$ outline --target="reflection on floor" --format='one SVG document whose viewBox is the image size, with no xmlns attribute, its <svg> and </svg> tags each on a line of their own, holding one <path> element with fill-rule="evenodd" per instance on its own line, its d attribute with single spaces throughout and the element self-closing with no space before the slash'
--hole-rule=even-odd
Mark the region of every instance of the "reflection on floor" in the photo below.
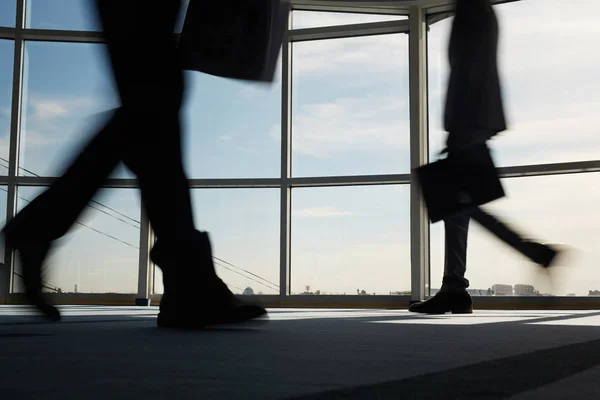
<svg viewBox="0 0 600 400">
<path fill-rule="evenodd" d="M 65 320 L 59 324 L 41 323 L 27 307 L 0 306 L 0 388 L 3 398 L 118 399 L 156 398 L 193 399 L 462 399 L 471 398 L 512 399 L 595 398 L 600 392 L 600 311 L 483 311 L 470 315 L 423 316 L 395 310 L 333 310 L 271 309 L 269 323 L 258 327 L 213 329 L 200 332 L 155 329 L 156 308 L 77 306 L 61 307 Z"/>
</svg>

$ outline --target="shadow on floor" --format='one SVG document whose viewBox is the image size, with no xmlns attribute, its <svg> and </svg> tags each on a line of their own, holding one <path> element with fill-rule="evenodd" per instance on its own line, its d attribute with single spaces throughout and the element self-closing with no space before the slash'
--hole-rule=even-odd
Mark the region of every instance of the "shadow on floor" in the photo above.
<svg viewBox="0 0 600 400">
<path fill-rule="evenodd" d="M 369 385 L 325 392 L 313 395 L 294 397 L 295 400 L 347 399 L 435 399 L 450 398 L 454 400 L 469 399 L 502 399 L 556 382 L 600 365 L 600 340 L 586 342 L 489 361 L 435 373 L 431 373 L 409 378 Z"/>
</svg>

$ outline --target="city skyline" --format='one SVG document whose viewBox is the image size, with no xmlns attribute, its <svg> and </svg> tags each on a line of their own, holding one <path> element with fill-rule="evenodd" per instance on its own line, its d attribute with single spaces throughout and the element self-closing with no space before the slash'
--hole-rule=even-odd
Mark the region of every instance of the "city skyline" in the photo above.
<svg viewBox="0 0 600 400">
<path fill-rule="evenodd" d="M 292 147 L 292 176 L 409 174 L 408 34 L 389 35 L 305 42 L 293 44 Z M 600 55 L 590 51 L 600 28 L 568 22 L 569 32 L 555 31 L 558 21 L 563 25 L 562 4 L 552 1 L 533 0 L 496 6 L 501 25 L 501 67 L 510 129 L 491 143 L 499 166 L 599 159 L 600 137 L 594 131 L 598 99 L 592 98 L 600 81 L 591 77 L 600 64 Z M 378 294 L 410 290 L 409 185 L 292 189 L 292 293 L 302 293 L 307 285 L 322 292 L 355 294 L 357 287 Z M 58 174 L 68 158 L 117 103 L 101 44 L 26 42 L 21 167 L 44 177 Z M 191 178 L 280 178 L 280 128 L 281 78 L 270 86 L 244 83 L 188 72 L 189 88 L 184 114 L 186 137 L 184 148 L 186 167 Z M 505 179 L 508 197 L 489 206 L 540 239 L 564 242 L 583 250 L 576 269 L 559 271 L 564 280 L 558 293 L 586 295 L 589 290 L 600 289 L 600 274 L 595 273 L 595 234 L 600 218 L 593 212 L 600 197 L 595 184 L 598 173 L 576 175 Z M 280 189 L 194 189 L 193 200 L 198 228 L 210 231 L 216 257 L 279 284 Z M 137 292 L 139 228 L 93 209 L 79 221 L 118 240 L 81 226 L 70 232 L 53 258 L 49 282 L 68 291 L 77 284 L 80 291 Z M 530 264 L 473 224 L 467 275 L 473 288 L 486 289 L 501 282 L 532 284 L 543 293 L 552 289 Z M 443 144 L 442 110 L 447 72 L 446 47 L 451 19 L 434 24 L 429 31 L 430 151 L 433 160 Z M 31 26 L 58 29 L 84 29 L 94 25 L 82 8 L 68 8 L 64 0 L 52 5 L 39 1 L 32 3 Z M 0 40 L 0 156 L 8 160 L 12 59 L 12 41 Z M 403 17 L 349 15 L 299 11 L 293 27 L 299 28 L 398 19 Z M 137 221 L 140 216 L 139 195 L 133 189 L 108 189 L 97 200 Z M 441 285 L 443 250 L 443 226 L 435 223 L 431 230 L 431 288 Z M 219 266 L 219 273 L 236 291 L 250 286 L 268 295 L 278 292 Z M 600 10 L 592 1 L 576 0 L 576 6 L 587 11 L 581 20 Z M 19 196 L 30 200 L 43 188 L 20 188 Z M 0 216 L 5 217 L 6 194 L 0 195 Z M 113 177 L 132 177 L 123 167 Z"/>
</svg>

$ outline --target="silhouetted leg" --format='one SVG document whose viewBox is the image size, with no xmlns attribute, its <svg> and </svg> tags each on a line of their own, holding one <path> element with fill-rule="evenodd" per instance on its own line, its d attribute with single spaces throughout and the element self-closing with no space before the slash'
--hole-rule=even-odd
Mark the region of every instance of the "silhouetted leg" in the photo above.
<svg viewBox="0 0 600 400">
<path fill-rule="evenodd" d="M 41 267 L 53 240 L 64 235 L 104 180 L 122 158 L 139 174 L 143 192 L 153 198 L 145 203 L 150 215 L 154 216 L 156 228 L 164 230 L 163 237 L 178 238 L 177 229 L 191 236 L 193 225 L 188 188 L 181 164 L 178 114 L 183 90 L 182 72 L 178 67 L 172 35 L 180 2 L 171 0 L 145 7 L 142 2 L 119 3 L 116 10 L 114 1 L 99 1 L 99 7 L 108 12 L 100 14 L 107 29 L 106 37 L 111 55 L 117 84 L 123 105 L 104 129 L 96 136 L 61 177 L 44 193 L 27 206 L 4 230 L 8 246 L 19 251 L 28 299 L 52 319 L 60 319 L 58 311 L 45 304 L 41 297 Z M 140 167 L 143 156 L 151 158 L 150 162 L 157 163 L 164 157 L 167 161 L 162 169 Z M 147 188 L 151 172 L 157 180 L 152 188 Z M 163 213 L 162 221 L 156 218 L 160 207 Z M 175 183 L 177 188 L 169 188 L 169 182 Z M 113 21 L 107 20 L 106 15 L 117 18 Z M 164 186 L 160 192 L 157 187 L 159 183 Z M 151 44 L 141 39 L 143 35 Z M 173 210 L 171 216 L 166 210 Z"/>
<path fill-rule="evenodd" d="M 243 303 L 236 299 L 215 272 L 210 241 L 207 233 L 196 231 L 194 227 L 188 180 L 184 172 L 181 153 L 180 111 L 184 88 L 184 78 L 173 32 L 181 0 L 163 0 L 159 2 L 96 0 L 98 5 L 110 56 L 126 119 L 127 144 L 124 148 L 123 160 L 137 175 L 142 193 L 142 199 L 158 241 L 151 253 L 152 260 L 160 266 L 163 272 L 165 292 L 162 298 L 157 322 L 159 326 L 193 328 L 212 324 L 241 322 L 256 318 L 265 314 L 264 308 Z"/>
<path fill-rule="evenodd" d="M 441 314 L 449 312 L 456 314 L 467 314 L 473 312 L 472 301 L 466 290 L 469 286 L 469 282 L 465 277 L 467 262 L 467 248 L 470 216 L 465 213 L 444 219 L 445 241 L 444 271 L 442 288 L 436 295 L 426 301 L 414 304 L 408 308 L 412 312 L 431 314 Z M 454 151 L 459 147 L 455 144 L 461 141 L 456 139 L 465 137 L 450 134 L 448 138 L 448 151 Z"/>
<path fill-rule="evenodd" d="M 122 159 L 139 175 L 145 205 L 153 218 L 153 225 L 156 231 L 165 231 L 163 235 L 174 237 L 176 228 L 169 229 L 168 224 L 175 224 L 176 219 L 189 234 L 192 219 L 188 185 L 181 163 L 179 114 L 183 93 L 183 77 L 178 65 L 172 35 L 180 4 L 177 0 L 162 1 L 160 6 L 143 7 L 141 2 L 130 1 L 125 3 L 98 0 L 116 82 L 123 106 L 119 108 L 105 127 L 96 135 L 55 183 L 22 210 L 11 225 L 11 236 L 16 237 L 17 232 L 27 235 L 27 239 L 54 240 L 64 235 L 110 173 Z M 174 210 L 181 218 L 162 217 L 161 208 Z"/>
<path fill-rule="evenodd" d="M 9 224 L 5 229 L 7 234 L 13 242 L 18 243 L 25 241 L 34 242 L 42 242 L 56 240 L 66 233 L 97 191 L 109 174 L 113 171 L 120 161 L 119 146 L 119 132 L 122 119 L 117 111 L 111 119 L 90 141 L 65 171 L 51 186 L 22 209 Z"/>
<path fill-rule="evenodd" d="M 118 112 L 112 119 L 88 144 L 62 176 L 55 181 L 52 186 L 27 205 L 3 230 L 7 246 L 17 251 L 20 257 L 26 295 L 30 304 L 34 305 L 50 319 L 59 321 L 60 315 L 57 309 L 45 303 L 41 296 L 42 290 L 42 266 L 53 241 L 65 234 L 96 192 L 108 174 L 115 168 L 119 161 L 119 154 L 114 150 L 119 148 L 118 135 L 120 120 Z"/>
<path fill-rule="evenodd" d="M 547 268 L 551 263 L 556 255 L 556 251 L 547 246 L 531 241 L 525 239 L 520 234 L 498 218 L 486 212 L 479 208 L 475 208 L 470 214 L 472 219 L 476 221 L 502 241 L 536 263 Z"/>
<path fill-rule="evenodd" d="M 465 277 L 467 262 L 467 245 L 470 217 L 467 215 L 459 215 L 448 218 L 444 220 L 445 237 L 445 249 L 444 268 L 443 285 L 442 289 L 450 291 L 462 291 L 469 287 L 469 282 Z"/>
<path fill-rule="evenodd" d="M 127 120 L 126 141 L 123 160 L 138 177 L 142 193 L 142 199 L 155 233 L 160 241 L 175 241 L 191 237 L 194 227 L 188 181 L 183 169 L 181 153 L 180 110 L 184 89 L 184 76 L 180 66 L 173 32 L 180 7 L 180 0 L 163 0 L 159 2 L 97 0 L 99 13 L 107 43 L 113 71 Z"/>
</svg>

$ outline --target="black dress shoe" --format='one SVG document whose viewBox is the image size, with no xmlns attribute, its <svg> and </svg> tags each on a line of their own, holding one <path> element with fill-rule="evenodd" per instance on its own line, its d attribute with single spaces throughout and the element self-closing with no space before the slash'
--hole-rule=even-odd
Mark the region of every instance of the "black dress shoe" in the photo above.
<svg viewBox="0 0 600 400">
<path fill-rule="evenodd" d="M 447 313 L 458 314 L 469 314 L 473 313 L 472 301 L 470 295 L 465 291 L 454 292 L 440 291 L 433 297 L 425 301 L 411 305 L 409 311 L 418 313 L 433 314 L 443 314 Z"/>
<path fill-rule="evenodd" d="M 150 254 L 152 261 L 162 268 L 165 291 L 161 300 L 157 323 L 158 327 L 165 327 L 189 329 L 200 329 L 214 325 L 244 323 L 252 321 L 265 322 L 264 318 L 258 321 L 259 318 L 266 316 L 267 312 L 261 305 L 244 303 L 233 294 L 222 280 L 216 274 L 213 261 L 212 250 L 208 233 L 196 231 L 187 243 L 179 243 L 176 248 L 159 239 Z"/>
<path fill-rule="evenodd" d="M 172 296 L 167 293 L 163 294 L 160 304 L 160 310 L 157 321 L 157 326 L 164 328 L 197 329 L 220 325 L 245 323 L 250 322 L 254 324 L 266 322 L 266 319 L 258 319 L 267 315 L 267 311 L 261 306 L 254 304 L 247 304 L 236 298 L 221 280 L 221 284 L 209 289 L 205 284 L 201 286 L 204 293 L 200 296 L 190 296 L 186 294 L 182 296 Z"/>
</svg>

